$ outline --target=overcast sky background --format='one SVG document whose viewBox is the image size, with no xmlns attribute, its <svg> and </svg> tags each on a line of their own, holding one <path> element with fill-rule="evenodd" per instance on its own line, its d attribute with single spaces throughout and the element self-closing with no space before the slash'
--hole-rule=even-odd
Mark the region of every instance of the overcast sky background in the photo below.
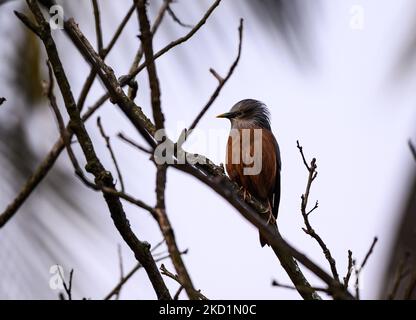
<svg viewBox="0 0 416 320">
<path fill-rule="evenodd" d="M 410 34 L 416 14 L 415 1 L 339 1 L 321 0 L 318 5 L 304 7 L 305 40 L 293 37 L 296 55 L 288 47 L 272 24 L 260 21 L 247 1 L 223 1 L 203 28 L 191 40 L 157 60 L 166 125 L 173 139 L 177 138 L 181 129 L 190 124 L 215 89 L 217 81 L 208 71 L 211 67 L 224 76 L 237 53 L 239 17 L 245 19 L 243 47 L 240 63 L 219 97 L 197 127 L 202 132 L 186 144 L 186 150 L 204 153 L 217 163 L 224 161 L 229 123 L 214 116 L 229 110 L 235 102 L 245 98 L 259 99 L 270 107 L 273 131 L 280 145 L 282 160 L 282 195 L 279 216 L 279 229 L 288 241 L 328 270 L 327 263 L 317 244 L 301 231 L 300 196 L 305 189 L 307 174 L 295 144 L 299 138 L 308 159 L 316 156 L 319 175 L 313 186 L 310 201 L 319 200 L 320 207 L 311 217 L 311 223 L 330 248 L 342 277 L 347 269 L 347 250 L 351 249 L 358 262 L 362 261 L 375 235 L 379 237 L 379 242 L 362 275 L 362 298 L 377 299 L 392 239 L 414 170 L 414 162 L 408 149 L 407 140 L 415 137 L 416 101 L 414 68 L 409 64 L 406 76 L 398 76 L 394 71 Z M 58 263 L 68 272 L 74 267 L 74 298 L 103 298 L 118 281 L 117 243 L 122 243 L 125 272 L 135 265 L 134 257 L 115 230 L 102 197 L 82 185 L 73 177 L 74 188 L 70 196 L 88 212 L 88 220 L 77 214 L 68 216 L 69 208 L 36 191 L 16 217 L 0 230 L 0 298 L 56 298 L 58 293 L 49 288 L 49 266 Z M 168 213 L 181 249 L 190 249 L 184 258 L 195 286 L 211 299 L 298 299 L 296 291 L 271 287 L 272 278 L 289 285 L 289 280 L 272 251 L 259 245 L 257 231 L 220 197 L 190 176 L 169 169 L 166 200 Z M 127 192 L 151 204 L 155 203 L 154 168 L 144 155 L 113 137 L 113 144 L 123 171 Z M 46 154 L 57 137 L 56 125 L 47 107 L 31 115 L 29 136 L 39 155 Z M 118 76 L 127 73 L 138 46 L 137 20 L 133 17 L 108 61 Z M 74 92 L 78 94 L 89 69 L 61 31 L 55 34 Z M 134 230 L 140 238 L 154 244 L 161 239 L 157 225 L 147 213 L 126 203 L 126 209 Z M 99 111 L 108 134 L 114 136 L 121 131 L 141 142 L 137 134 L 116 107 L 108 103 Z M 106 43 L 132 1 L 102 1 L 102 15 Z M 141 270 L 123 289 L 121 298 L 132 299 L 155 298 L 147 277 Z M 176 13 L 187 23 L 196 23 L 212 2 L 182 0 L 172 5 Z M 21 5 L 16 1 L 0 7 L 0 20 L 6 28 L 0 34 L 2 43 L 22 29 L 11 12 Z M 81 5 L 72 7 L 71 12 L 90 39 L 96 39 L 89 1 L 78 1 Z M 166 16 L 153 46 L 158 49 L 187 32 Z M 0 87 L 9 101 L 0 111 L 0 124 L 4 124 L 16 96 L 6 77 L 0 74 Z M 94 117 L 87 127 L 106 166 L 115 170 L 97 130 Z M 138 103 L 147 115 L 151 114 L 146 73 L 139 75 Z M 33 245 L 33 233 L 26 233 L 32 215 L 38 215 L 50 233 L 36 234 L 37 225 L 31 229 L 45 246 Z M 350 27 L 352 5 L 360 5 L 364 10 L 364 26 L 359 30 Z M 12 198 L 9 188 L 2 186 L 0 197 L 1 210 Z M 97 81 L 86 105 L 92 104 L 104 91 Z M 71 170 L 66 154 L 62 154 L 57 166 Z M 12 50 L 3 45 L 0 49 L 1 62 Z M 152 1 L 150 13 L 153 18 L 161 1 Z M 166 278 L 173 295 L 178 285 Z M 305 271 L 313 284 L 320 285 L 318 280 Z M 197 136 L 210 137 L 209 146 Z M 62 240 L 51 244 L 51 235 Z M 174 267 L 165 262 L 172 272 Z M 8 175 L 2 170 L 0 177 Z"/>
</svg>

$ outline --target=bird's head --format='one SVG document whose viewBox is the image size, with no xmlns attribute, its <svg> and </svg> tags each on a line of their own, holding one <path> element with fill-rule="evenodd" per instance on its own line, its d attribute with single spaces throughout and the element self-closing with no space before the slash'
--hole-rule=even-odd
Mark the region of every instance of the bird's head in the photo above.
<svg viewBox="0 0 416 320">
<path fill-rule="evenodd" d="M 265 104 L 259 101 L 252 99 L 246 99 L 240 101 L 233 106 L 229 112 L 218 115 L 217 118 L 225 118 L 231 121 L 232 128 L 243 128 L 258 127 L 270 130 L 270 114 Z"/>
</svg>

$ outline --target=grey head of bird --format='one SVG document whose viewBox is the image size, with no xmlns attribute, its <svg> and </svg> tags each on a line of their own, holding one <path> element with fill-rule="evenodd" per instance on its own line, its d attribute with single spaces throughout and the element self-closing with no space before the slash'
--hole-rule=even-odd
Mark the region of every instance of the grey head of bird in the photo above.
<svg viewBox="0 0 416 320">
<path fill-rule="evenodd" d="M 217 118 L 225 118 L 230 120 L 232 129 L 245 128 L 259 128 L 271 130 L 270 121 L 270 113 L 266 105 L 258 100 L 250 99 L 245 99 L 238 102 L 233 106 L 229 112 L 224 113 L 217 116 Z"/>
</svg>

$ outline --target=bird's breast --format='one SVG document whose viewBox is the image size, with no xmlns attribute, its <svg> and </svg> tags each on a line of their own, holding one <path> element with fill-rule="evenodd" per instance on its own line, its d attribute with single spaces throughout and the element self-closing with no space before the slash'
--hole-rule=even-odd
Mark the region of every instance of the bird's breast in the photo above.
<svg viewBox="0 0 416 320">
<path fill-rule="evenodd" d="M 240 128 L 236 129 L 232 129 L 228 138 L 226 154 L 226 169 L 230 179 L 236 182 L 245 188 L 253 195 L 261 199 L 267 199 L 274 187 L 277 169 L 276 160 L 276 151 L 273 134 L 269 130 L 260 128 Z"/>
</svg>

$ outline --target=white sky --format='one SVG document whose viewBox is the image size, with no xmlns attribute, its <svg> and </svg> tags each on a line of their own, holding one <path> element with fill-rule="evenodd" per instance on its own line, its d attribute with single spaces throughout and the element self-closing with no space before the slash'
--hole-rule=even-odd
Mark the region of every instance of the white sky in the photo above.
<svg viewBox="0 0 416 320">
<path fill-rule="evenodd" d="M 239 65 L 218 99 L 197 127 L 205 132 L 219 131 L 219 148 L 210 148 L 208 155 L 204 144 L 188 144 L 189 151 L 202 152 L 217 162 L 223 162 L 229 123 L 214 117 L 245 97 L 261 100 L 269 106 L 272 117 L 272 127 L 280 145 L 282 160 L 282 196 L 279 217 L 279 227 L 284 237 L 292 244 L 328 270 L 327 263 L 317 244 L 301 231 L 300 196 L 306 184 L 307 174 L 295 144 L 299 139 L 308 158 L 317 157 L 319 174 L 311 193 L 311 205 L 318 199 L 321 207 L 311 216 L 311 223 L 326 242 L 336 260 L 339 272 L 344 277 L 347 263 L 347 250 L 351 249 L 360 263 L 376 234 L 380 238 L 376 249 L 362 274 L 362 298 L 375 299 L 380 287 L 389 247 L 414 166 L 407 144 L 408 138 L 414 136 L 415 107 L 414 76 L 392 82 L 392 72 L 406 41 L 415 9 L 412 0 L 388 1 L 335 1 L 323 0 L 318 11 L 312 11 L 309 16 L 315 62 L 310 67 L 298 68 L 275 31 L 257 21 L 244 1 L 224 1 L 197 35 L 188 42 L 158 60 L 158 68 L 162 91 L 162 101 L 169 131 L 178 134 L 177 130 L 189 125 L 215 89 L 216 81 L 207 71 L 211 67 L 224 76 L 237 53 L 237 30 L 239 17 L 245 18 L 243 51 Z M 220 197 L 191 177 L 170 169 L 168 173 L 167 208 L 180 247 L 191 249 L 184 259 L 195 285 L 209 298 L 226 299 L 296 299 L 299 295 L 293 291 L 271 287 L 271 279 L 284 283 L 290 283 L 271 250 L 259 246 L 257 231 Z M 95 298 L 103 297 L 118 280 L 117 244 L 122 241 L 112 226 L 108 212 L 99 196 L 79 185 L 81 201 L 86 201 L 107 232 L 105 237 L 94 235 L 84 225 L 65 226 L 49 199 L 42 200 L 49 223 L 57 227 L 55 231 L 69 241 L 64 245 L 79 256 L 79 261 L 67 261 L 60 255 L 60 260 L 66 269 L 75 267 L 75 294 Z M 129 193 L 153 205 L 154 201 L 154 169 L 145 156 L 113 138 Z M 138 43 L 134 38 L 136 23 L 134 19 L 120 41 L 124 44 L 107 59 L 119 76 L 127 72 Z M 126 204 L 133 228 L 141 239 L 154 243 L 159 241 L 160 234 L 154 221 L 144 212 Z M 108 133 L 115 134 L 121 130 L 132 138 L 138 136 L 115 107 L 106 104 L 101 113 Z M 183 0 L 174 5 L 175 10 L 187 23 L 194 23 L 204 13 L 210 2 Z M 124 288 L 122 298 L 155 298 L 146 276 L 142 271 Z M 65 62 L 76 93 L 87 69 L 85 65 L 69 68 L 79 56 L 71 49 L 66 49 Z M 167 18 L 156 38 L 155 47 L 159 48 L 187 31 L 176 26 Z M 112 22 L 110 32 L 123 15 L 131 1 L 108 2 L 102 18 Z M 358 3 L 364 10 L 364 28 L 356 31 L 350 27 L 350 8 Z M 138 102 L 150 116 L 149 98 L 145 73 L 140 76 Z M 95 139 L 99 153 L 110 169 L 112 164 L 100 139 L 94 121 L 87 125 Z M 53 261 L 41 260 L 37 265 L 45 280 L 45 291 L 41 297 L 54 298 L 57 294 L 47 288 L 48 270 Z M 134 265 L 134 258 L 124 244 L 125 270 Z M 46 152 L 55 138 L 36 140 L 40 150 Z M 81 24 L 81 28 L 94 39 L 92 20 Z M 101 91 L 98 82 L 88 102 L 93 102 Z M 6 227 L 2 238 L 12 237 L 12 227 Z M 178 286 L 167 278 L 172 294 Z M 59 161 L 59 165 L 69 165 L 65 154 Z M 57 33 L 58 42 L 63 46 L 67 40 Z M 89 11 L 80 13 L 78 20 L 89 16 Z M 45 126 L 43 117 L 34 127 Z M 309 277 L 315 285 L 321 284 L 313 277 Z"/>
</svg>

